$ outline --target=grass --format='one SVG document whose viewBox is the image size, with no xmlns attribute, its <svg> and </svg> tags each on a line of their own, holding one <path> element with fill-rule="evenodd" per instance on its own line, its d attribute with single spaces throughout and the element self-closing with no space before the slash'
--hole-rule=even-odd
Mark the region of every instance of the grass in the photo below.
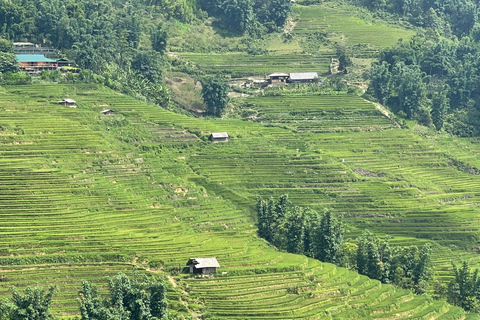
<svg viewBox="0 0 480 320">
<path fill-rule="evenodd" d="M 322 31 L 336 34 L 336 40 L 350 46 L 362 44 L 377 49 L 388 47 L 395 45 L 399 39 L 407 40 L 414 35 L 414 31 L 402 29 L 397 27 L 384 24 L 380 21 L 370 22 L 365 20 L 358 16 L 358 9 L 349 9 L 345 6 L 341 6 L 334 7 L 330 4 L 304 6 L 298 5 L 294 6 L 294 12 L 299 16 L 298 21 L 293 31 L 295 35 L 303 35 L 307 33 Z"/>
<path fill-rule="evenodd" d="M 288 192 L 295 203 L 317 207 L 328 205 L 338 212 L 345 211 L 350 223 L 358 220 L 360 228 L 369 218 L 354 218 L 353 213 L 368 207 L 364 199 L 374 199 L 375 193 L 389 183 L 403 184 L 392 177 L 359 177 L 350 157 L 359 151 L 346 155 L 346 163 L 339 162 L 339 155 L 351 149 L 354 137 L 363 137 L 365 144 L 377 149 L 382 140 L 378 138 L 387 132 L 400 140 L 398 145 L 413 144 L 420 154 L 432 144 L 406 130 L 394 129 L 380 115 L 376 125 L 387 126 L 370 131 L 363 125 L 352 131 L 350 115 L 358 107 L 358 117 L 375 115 L 374 107 L 355 97 L 338 95 L 338 103 L 350 105 L 351 110 L 339 116 L 345 128 L 341 130 L 310 132 L 299 130 L 296 122 L 290 130 L 271 120 L 258 123 L 232 119 L 197 119 L 169 112 L 94 85 L 37 85 L 4 88 L 0 93 L 0 141 L 1 145 L 0 170 L 0 274 L 4 275 L 0 296 L 8 296 L 8 285 L 18 286 L 58 284 L 61 290 L 54 302 L 54 314 L 64 318 L 78 313 L 75 298 L 82 278 L 97 283 L 105 291 L 106 277 L 121 272 L 167 273 L 174 276 L 169 291 L 172 315 L 195 313 L 208 317 L 235 319 L 314 319 L 325 314 L 337 319 L 402 317 L 421 318 L 462 317 L 461 309 L 373 281 L 350 271 L 300 256 L 278 252 L 255 236 L 254 219 L 249 208 L 253 206 L 255 194 L 272 195 Z M 177 273 L 190 257 L 216 256 L 226 274 L 213 278 L 193 278 Z M 335 98 L 313 96 L 302 103 L 308 118 L 324 108 L 326 118 L 337 111 Z M 387 207 L 391 208 L 393 201 L 416 204 L 414 181 L 405 180 L 405 192 L 388 191 Z M 273 120 L 275 114 L 268 106 L 279 103 L 277 96 L 250 101 Z M 211 144 L 206 140 L 210 131 L 227 131 L 232 137 L 229 143 Z M 385 157 L 379 158 L 364 147 L 364 169 L 374 171 L 367 163 L 385 163 Z M 78 109 L 67 108 L 54 102 L 67 97 L 77 100 Z M 406 223 L 400 233 L 407 242 L 414 242 L 414 233 Z M 117 111 L 113 116 L 103 116 L 99 112 L 107 107 Z M 375 230 L 388 231 L 373 219 L 371 224 Z M 297 119 L 290 117 L 288 121 L 305 121 L 303 115 Z M 434 151 L 416 160 L 428 159 Z M 465 205 L 458 203 L 458 211 Z"/>
<path fill-rule="evenodd" d="M 267 75 L 276 71 L 286 72 L 305 71 L 315 71 L 321 73 L 327 73 L 332 52 L 327 52 L 318 54 L 281 54 L 259 55 L 249 55 L 245 53 L 211 54 L 213 53 L 180 53 L 181 56 L 195 63 L 202 70 L 208 73 L 223 73 L 230 74 L 234 77 L 249 76 L 265 77 Z"/>
</svg>

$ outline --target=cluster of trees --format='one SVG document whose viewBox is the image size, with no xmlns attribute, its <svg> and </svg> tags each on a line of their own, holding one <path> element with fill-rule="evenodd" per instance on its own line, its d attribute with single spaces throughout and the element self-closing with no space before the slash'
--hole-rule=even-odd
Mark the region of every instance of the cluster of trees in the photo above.
<svg viewBox="0 0 480 320">
<path fill-rule="evenodd" d="M 409 41 L 383 51 L 378 62 L 373 64 L 370 74 L 371 81 L 368 92 L 382 103 L 390 106 L 395 112 L 409 119 L 414 119 L 425 125 L 434 127 L 438 130 L 445 130 L 453 134 L 461 136 L 478 136 L 480 132 L 480 84 L 479 80 L 480 68 L 480 45 L 469 37 L 465 37 L 458 41 L 454 41 L 438 37 L 429 33 L 416 35 Z"/>
<path fill-rule="evenodd" d="M 82 320 L 168 320 L 166 289 L 165 285 L 162 281 L 152 280 L 144 276 L 135 276 L 130 278 L 123 274 L 119 274 L 109 280 L 109 297 L 100 296 L 98 288 L 86 281 L 83 281 L 78 300 Z M 23 295 L 14 288 L 11 289 L 12 299 L 0 300 L 0 320 L 48 320 L 52 319 L 50 308 L 53 296 L 58 289 L 52 285 L 47 291 L 37 287 L 28 287 Z"/>
<path fill-rule="evenodd" d="M 480 313 L 480 275 L 478 269 L 471 271 L 468 262 L 463 262 L 462 266 L 459 268 L 452 263 L 454 277 L 447 285 L 437 282 L 434 287 L 434 294 L 436 298 L 446 299 L 450 303 L 461 307 L 467 311 L 478 313 Z"/>
<path fill-rule="evenodd" d="M 279 27 L 283 26 L 287 18 L 291 11 L 291 1 L 289 0 L 208 0 L 200 0 L 199 4 L 201 8 L 213 16 L 219 17 L 226 27 L 233 32 L 242 34 L 247 33 L 252 35 L 256 35 L 276 30 Z"/>
<path fill-rule="evenodd" d="M 474 33 L 478 33 L 480 29 L 479 13 L 479 5 L 477 1 L 473 0 L 423 0 L 425 1 L 415 0 L 410 1 L 402 0 L 355 0 L 352 2 L 366 6 L 371 10 L 384 10 L 402 17 L 406 19 L 411 23 L 426 28 L 430 28 L 447 37 L 454 35 L 460 37 Z"/>
<path fill-rule="evenodd" d="M 349 268 L 384 283 L 392 283 L 407 289 L 411 289 L 420 294 L 425 292 L 428 282 L 431 278 L 430 245 L 424 245 L 420 250 L 417 246 L 405 247 L 391 247 L 387 236 L 383 241 L 368 231 L 358 238 L 356 243 L 344 241 L 344 227 L 342 221 L 326 210 L 322 215 L 311 209 L 306 209 L 293 205 L 285 194 L 276 199 L 263 200 L 257 197 L 258 235 L 278 248 L 292 253 L 303 254 L 323 261 L 332 263 Z"/>
<path fill-rule="evenodd" d="M 123 1 L 91 0 L 68 1 L 50 0 L 0 1 L 0 36 L 11 41 L 28 41 L 39 44 L 52 46 L 62 51 L 80 67 L 84 69 L 89 69 L 103 77 L 105 84 L 113 88 L 132 95 L 145 97 L 159 104 L 167 104 L 169 100 L 168 92 L 163 85 L 162 72 L 164 65 L 164 53 L 166 49 L 167 35 L 160 23 L 154 23 L 147 13 L 155 9 L 155 3 L 136 1 L 127 4 Z"/>
</svg>

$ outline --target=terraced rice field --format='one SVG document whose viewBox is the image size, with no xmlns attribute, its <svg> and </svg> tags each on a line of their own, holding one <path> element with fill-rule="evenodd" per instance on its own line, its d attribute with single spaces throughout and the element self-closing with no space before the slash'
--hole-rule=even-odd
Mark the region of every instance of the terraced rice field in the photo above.
<svg viewBox="0 0 480 320">
<path fill-rule="evenodd" d="M 92 85 L 39 85 L 8 87 L 0 90 L 0 227 L 0 273 L 4 282 L 0 287 L 0 296 L 6 296 L 9 284 L 18 286 L 58 284 L 61 290 L 54 302 L 54 314 L 64 318 L 78 313 L 75 298 L 82 278 L 105 286 L 107 276 L 132 270 L 153 273 L 171 273 L 170 306 L 173 314 L 202 314 L 205 318 L 252 319 L 384 318 L 456 319 L 464 316 L 460 309 L 373 281 L 347 270 L 300 256 L 278 252 L 254 236 L 254 220 L 249 209 L 257 193 L 264 195 L 289 192 L 295 202 L 317 206 L 324 201 L 338 211 L 341 203 L 332 206 L 332 188 L 344 189 L 344 185 L 361 179 L 338 160 L 335 149 L 320 151 L 322 133 L 293 132 L 270 123 L 266 125 L 238 120 L 202 120 L 175 114 Z M 226 274 L 213 278 L 193 278 L 177 273 L 189 257 L 216 256 Z M 211 144 L 206 139 L 210 131 L 227 131 L 233 138 L 229 143 Z M 68 108 L 54 103 L 66 97 L 76 99 L 78 108 Z M 99 114 L 106 107 L 117 112 L 109 117 Z M 421 139 L 399 130 L 413 141 Z M 352 132 L 367 135 L 373 132 Z"/>
<path fill-rule="evenodd" d="M 320 95 L 293 95 L 291 96 L 279 96 L 267 98 L 252 97 L 247 100 L 252 110 L 257 112 L 256 117 L 259 121 L 266 122 L 280 126 L 282 125 L 287 126 L 298 132 L 307 132 L 316 133 L 342 131 L 376 131 L 396 127 L 390 120 L 382 116 L 381 112 L 372 107 L 372 104 L 357 96 L 350 96 L 344 95 L 340 96 Z"/>
<path fill-rule="evenodd" d="M 281 54 L 260 55 L 256 56 L 243 53 L 217 54 L 209 53 L 178 53 L 182 57 L 193 62 L 202 70 L 209 73 L 216 73 L 221 72 L 233 75 L 234 77 L 245 76 L 257 76 L 264 77 L 269 74 L 275 72 L 282 72 L 287 73 L 291 72 L 312 71 L 320 73 L 325 73 L 329 71 L 330 58 L 333 57 L 333 52 L 327 52 L 316 54 Z"/>
<path fill-rule="evenodd" d="M 299 15 L 298 21 L 293 31 L 294 34 L 301 35 L 311 32 L 317 31 L 334 32 L 342 35 L 346 38 L 339 39 L 349 45 L 356 45 L 360 44 L 369 45 L 378 49 L 392 46 L 396 44 L 399 39 L 407 40 L 416 33 L 411 30 L 406 30 L 377 23 L 368 22 L 356 16 L 354 12 L 346 10 L 343 8 L 333 8 L 328 6 L 328 4 L 316 5 L 304 6 L 298 5 L 294 6 L 294 12 Z"/>
</svg>

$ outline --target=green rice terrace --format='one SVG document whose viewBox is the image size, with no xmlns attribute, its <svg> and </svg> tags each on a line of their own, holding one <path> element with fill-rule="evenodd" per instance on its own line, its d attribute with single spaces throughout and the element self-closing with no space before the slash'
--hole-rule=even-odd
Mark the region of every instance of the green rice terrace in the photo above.
<svg viewBox="0 0 480 320">
<path fill-rule="evenodd" d="M 108 276 L 135 271 L 168 275 L 169 283 L 169 306 L 173 315 L 223 319 L 406 319 L 477 319 L 476 315 L 466 314 L 459 308 L 376 281 L 339 267 L 301 256 L 279 252 L 257 237 L 253 210 L 256 195 L 275 196 L 287 193 L 294 203 L 320 209 L 324 206 L 344 215 L 351 226 L 349 236 L 357 236 L 364 228 L 392 235 L 394 244 L 420 244 L 428 239 L 438 243 L 433 254 L 436 276 L 449 278 L 449 259 L 469 259 L 476 265 L 475 254 L 459 247 L 460 242 L 476 236 L 479 232 L 477 195 L 479 182 L 476 175 L 464 168 L 479 168 L 478 141 L 460 139 L 452 144 L 444 140 L 423 138 L 413 130 L 401 129 L 378 111 L 375 106 L 355 96 L 302 96 L 295 106 L 290 96 L 247 98 L 248 108 L 258 113 L 255 121 L 223 119 L 207 120 L 176 114 L 95 85 L 36 84 L 27 86 L 13 86 L 0 89 L 0 193 L 0 296 L 7 296 L 12 285 L 22 289 L 27 286 L 57 284 L 60 290 L 53 302 L 53 313 L 61 318 L 79 314 L 76 298 L 82 279 L 105 286 Z M 196 278 L 180 272 L 189 258 L 216 256 L 222 268 L 216 277 Z M 232 138 L 226 143 L 209 143 L 208 134 L 225 130 Z M 69 108 L 56 102 L 67 97 L 77 101 L 77 108 Z M 116 112 L 108 116 L 99 112 L 106 108 Z"/>
<path fill-rule="evenodd" d="M 331 59 L 335 57 L 335 44 L 341 44 L 355 48 L 351 54 L 357 58 L 370 58 L 377 55 L 380 49 L 394 45 L 400 40 L 408 40 L 414 35 L 413 31 L 378 23 L 369 22 L 357 16 L 356 12 L 344 7 L 331 7 L 331 4 L 305 6 L 299 5 L 294 5 L 294 19 L 288 22 L 283 33 L 292 35 L 288 41 L 277 35 L 273 35 L 264 49 L 267 51 L 262 54 L 248 54 L 244 52 L 213 53 L 197 52 L 178 52 L 174 54 L 193 62 L 195 66 L 204 72 L 229 74 L 235 77 L 251 76 L 264 77 L 268 74 L 277 71 L 286 72 L 315 71 L 322 74 L 328 73 Z M 323 36 L 318 35 L 323 32 Z"/>
<path fill-rule="evenodd" d="M 333 32 L 339 37 L 338 41 L 344 42 L 349 45 L 354 45 L 363 44 L 378 49 L 393 46 L 399 39 L 406 40 L 414 35 L 413 30 L 405 30 L 389 26 L 385 24 L 369 22 L 355 15 L 355 13 L 347 10 L 339 4 L 338 7 L 329 7 L 333 4 L 328 4 L 305 6 L 294 6 L 294 11 L 298 16 L 298 21 L 293 30 L 293 34 L 301 35 L 315 31 Z"/>
</svg>

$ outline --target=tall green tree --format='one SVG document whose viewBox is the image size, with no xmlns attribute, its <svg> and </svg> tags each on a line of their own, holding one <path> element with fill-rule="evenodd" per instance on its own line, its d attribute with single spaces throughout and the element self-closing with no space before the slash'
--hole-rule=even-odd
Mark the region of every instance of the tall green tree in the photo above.
<svg viewBox="0 0 480 320">
<path fill-rule="evenodd" d="M 289 213 L 286 218 L 285 225 L 287 242 L 286 248 L 288 252 L 300 254 L 304 252 L 304 237 L 305 231 L 304 220 L 304 216 L 303 209 L 297 206 L 295 206 Z"/>
<path fill-rule="evenodd" d="M 378 100 L 382 104 L 386 104 L 392 94 L 393 86 L 392 79 L 392 75 L 389 69 L 389 65 L 385 60 L 380 64 L 373 64 L 370 72 L 371 76 L 371 81 L 369 86 L 369 90 L 373 92 L 373 94 Z"/>
<path fill-rule="evenodd" d="M 168 36 L 166 32 L 163 28 L 163 27 L 162 23 L 158 24 L 156 28 L 152 28 L 150 34 L 152 45 L 152 49 L 162 54 L 166 52 L 167 46 Z"/>
<path fill-rule="evenodd" d="M 201 80 L 202 86 L 202 96 L 205 103 L 207 107 L 207 113 L 212 116 L 219 117 L 224 113 L 226 107 L 229 100 L 228 97 L 228 85 L 225 80 L 221 79 L 217 77 L 208 77 Z"/>
<path fill-rule="evenodd" d="M 253 0 L 225 0 L 223 3 L 223 8 L 227 24 L 232 31 L 237 32 L 243 34 L 248 28 L 252 23 L 254 19 L 253 7 L 254 3 Z"/>
<path fill-rule="evenodd" d="M 436 129 L 440 131 L 443 127 L 448 110 L 449 106 L 449 100 L 447 96 L 448 88 L 443 88 L 443 89 L 435 93 L 432 98 L 432 119 Z"/>
<path fill-rule="evenodd" d="M 315 242 L 316 244 L 315 257 L 322 261 L 326 262 L 337 263 L 340 258 L 344 234 L 343 227 L 341 223 L 337 218 L 332 215 L 330 211 L 326 211 L 323 215 L 321 219 L 320 224 L 316 231 L 316 237 Z"/>
</svg>

